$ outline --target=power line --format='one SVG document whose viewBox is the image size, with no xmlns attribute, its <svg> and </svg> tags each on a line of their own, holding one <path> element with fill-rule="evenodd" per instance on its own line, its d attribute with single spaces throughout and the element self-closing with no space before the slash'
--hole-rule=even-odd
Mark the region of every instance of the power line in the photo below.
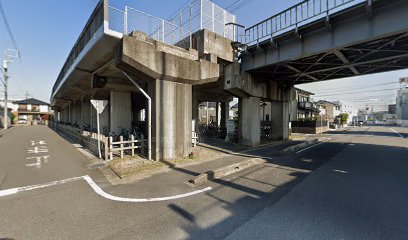
<svg viewBox="0 0 408 240">
<path fill-rule="evenodd" d="M 256 0 L 245 0 L 247 1 L 243 1 L 240 5 L 238 5 L 232 9 L 230 9 L 230 12 L 233 13 L 237 11 L 243 7 L 255 1 Z"/>
<path fill-rule="evenodd" d="M 325 94 L 328 94 L 333 92 L 334 93 L 338 93 L 340 89 L 340 93 L 341 92 L 345 90 L 356 90 L 363 89 L 371 88 L 380 86 L 391 85 L 395 85 L 399 83 L 393 82 L 386 82 L 388 83 L 383 83 L 370 86 L 360 86 L 354 87 L 356 86 L 348 87 L 341 87 L 337 88 L 325 89 L 318 90 L 320 95 L 321 93 Z M 343 90 L 341 90 L 341 89 L 345 89 Z"/>
<path fill-rule="evenodd" d="M 355 94 L 360 93 L 368 93 L 375 92 L 388 91 L 395 90 L 393 91 L 400 89 L 398 88 L 394 88 L 392 89 L 386 89 L 378 90 L 364 91 L 350 92 L 338 94 L 322 95 L 316 95 L 319 97 L 338 96 L 343 95 Z"/>
<path fill-rule="evenodd" d="M 19 49 L 18 47 L 14 36 L 8 21 L 3 7 L 2 4 L 1 0 L 0 1 L 0 12 L 1 14 L 5 25 L 8 33 L 10 37 L 12 42 L 15 49 Z"/>
</svg>

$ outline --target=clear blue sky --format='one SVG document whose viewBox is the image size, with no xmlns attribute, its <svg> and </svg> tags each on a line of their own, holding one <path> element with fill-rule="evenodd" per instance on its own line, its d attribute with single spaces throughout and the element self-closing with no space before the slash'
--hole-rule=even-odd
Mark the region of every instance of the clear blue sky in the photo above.
<svg viewBox="0 0 408 240">
<path fill-rule="evenodd" d="M 1 0 L 19 48 L 22 54 L 22 59 L 11 64 L 10 69 L 12 77 L 10 81 L 10 95 L 14 98 L 22 98 L 27 90 L 31 96 L 45 101 L 49 101 L 51 89 L 64 62 L 96 4 L 99 0 Z M 239 22 L 247 26 L 251 25 L 291 6 L 301 1 L 297 0 L 252 0 L 249 4 L 235 12 Z M 374 85 L 393 81 L 397 82 L 398 78 L 402 76 L 408 76 L 408 71 L 373 75 L 345 80 L 333 81 L 301 86 L 302 88 L 316 92 L 320 90 L 325 93 L 331 93 L 330 89 L 340 87 L 347 91 L 354 86 L 367 87 Z M 111 0 L 113 5 L 118 6 L 128 5 L 145 12 L 163 18 L 168 18 L 181 6 L 187 1 L 185 0 Z M 13 47 L 2 20 L 0 20 L 0 49 Z M 335 98 L 323 97 L 329 100 L 336 100 L 340 97 L 344 99 L 354 99 L 359 96 L 363 98 L 375 95 L 382 95 L 394 93 L 389 91 L 384 93 L 358 94 L 340 96 Z M 214 0 L 217 4 L 223 7 L 229 6 L 236 0 Z M 399 86 L 396 82 L 396 85 L 386 85 L 387 88 L 395 88 Z M 380 99 L 376 101 L 372 100 L 376 105 L 386 100 Z M 369 88 L 373 90 L 385 88 L 382 86 Z M 386 101 L 390 102 L 393 97 L 387 96 Z"/>
</svg>

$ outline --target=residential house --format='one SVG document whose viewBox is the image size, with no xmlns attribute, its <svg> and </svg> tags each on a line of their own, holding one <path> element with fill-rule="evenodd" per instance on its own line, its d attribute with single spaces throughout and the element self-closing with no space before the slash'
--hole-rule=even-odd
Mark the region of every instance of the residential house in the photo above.
<svg viewBox="0 0 408 240">
<path fill-rule="evenodd" d="M 47 122 L 49 120 L 50 112 L 50 104 L 47 103 L 34 98 L 30 98 L 18 101 L 14 101 L 15 108 L 13 109 L 17 119 L 20 121 L 23 120 L 27 121 L 28 124 L 32 122 L 34 120 Z"/>
<path fill-rule="evenodd" d="M 334 122 L 336 117 L 341 113 L 340 109 L 340 105 L 337 104 L 333 102 L 330 102 L 325 100 L 321 100 L 317 102 L 317 104 L 319 111 L 320 115 L 323 119 L 327 120 L 331 123 L 333 123 Z"/>
<path fill-rule="evenodd" d="M 313 93 L 297 88 L 295 88 L 296 92 L 296 101 L 293 101 L 290 105 L 290 121 L 296 121 L 301 119 L 314 118 L 318 113 L 318 109 L 316 103 L 312 99 Z M 260 112 L 261 116 L 261 121 L 270 121 L 272 112 L 273 114 L 273 109 L 271 109 L 271 104 L 268 102 L 262 102 L 260 107 L 262 108 Z"/>
</svg>

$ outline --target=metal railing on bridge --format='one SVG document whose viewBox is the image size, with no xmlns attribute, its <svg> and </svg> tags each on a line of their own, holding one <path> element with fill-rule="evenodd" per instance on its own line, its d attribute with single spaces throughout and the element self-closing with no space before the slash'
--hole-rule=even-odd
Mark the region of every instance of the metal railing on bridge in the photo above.
<svg viewBox="0 0 408 240">
<path fill-rule="evenodd" d="M 306 0 L 279 13 L 263 21 L 245 29 L 245 38 L 244 43 L 250 46 L 274 37 L 275 36 L 290 30 L 296 30 L 298 27 L 328 16 L 334 13 L 355 5 L 362 2 L 366 2 L 368 0 Z"/>
<path fill-rule="evenodd" d="M 109 6 L 109 29 L 126 35 L 134 31 L 138 31 L 146 33 L 148 37 L 167 44 L 173 45 L 187 49 L 192 47 L 192 40 L 191 31 L 185 29 L 177 25 L 163 19 L 158 18 L 130 7 L 125 6 L 125 11 Z"/>
<path fill-rule="evenodd" d="M 234 34 L 233 27 L 226 24 L 231 23 L 236 23 L 236 16 L 210 1 L 208 0 L 193 0 L 189 3 L 188 3 L 173 15 L 168 21 L 172 23 L 183 28 L 183 29 L 187 29 L 191 32 L 197 31 L 201 29 L 207 29 L 220 35 L 233 40 Z"/>
</svg>

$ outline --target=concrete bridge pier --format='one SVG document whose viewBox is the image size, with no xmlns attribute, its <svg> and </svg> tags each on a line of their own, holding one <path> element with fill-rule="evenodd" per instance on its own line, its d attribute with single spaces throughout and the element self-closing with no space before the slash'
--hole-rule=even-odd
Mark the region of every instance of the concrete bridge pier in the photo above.
<svg viewBox="0 0 408 240">
<path fill-rule="evenodd" d="M 191 153 L 192 143 L 192 85 L 160 80 L 154 80 L 148 82 L 149 94 L 152 99 L 152 134 L 153 138 L 152 149 L 152 155 L 155 160 L 159 160 L 172 159 L 178 157 L 186 157 Z"/>
<path fill-rule="evenodd" d="M 227 119 L 228 121 L 229 119 L 229 102 L 221 102 L 221 110 L 220 127 L 222 128 L 226 128 Z"/>
<path fill-rule="evenodd" d="M 271 139 L 276 140 L 288 140 L 289 136 L 289 102 L 279 102 L 273 101 L 275 102 L 271 102 L 271 110 L 272 108 L 271 120 L 272 124 Z"/>
<path fill-rule="evenodd" d="M 255 146 L 260 145 L 261 141 L 260 128 L 260 97 L 241 97 L 238 104 L 239 124 L 239 140 L 241 144 L 251 146 Z"/>
</svg>

